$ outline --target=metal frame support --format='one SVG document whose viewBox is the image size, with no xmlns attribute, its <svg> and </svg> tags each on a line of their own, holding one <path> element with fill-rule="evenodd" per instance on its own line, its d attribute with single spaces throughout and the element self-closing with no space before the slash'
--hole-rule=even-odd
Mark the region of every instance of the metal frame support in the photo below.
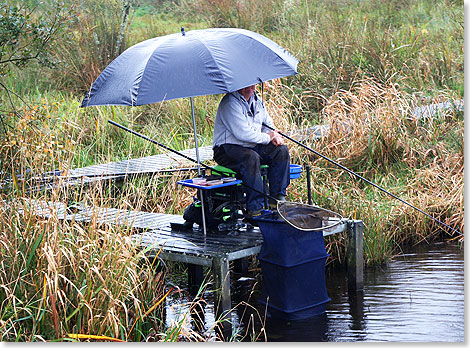
<svg viewBox="0 0 470 348">
<path fill-rule="evenodd" d="M 363 257 L 363 222 L 360 220 L 349 220 L 347 223 L 347 235 L 348 239 L 347 248 L 347 259 L 348 281 L 348 289 L 351 291 L 359 291 L 363 290 L 364 280 L 364 274 L 363 270 L 364 266 Z"/>
</svg>

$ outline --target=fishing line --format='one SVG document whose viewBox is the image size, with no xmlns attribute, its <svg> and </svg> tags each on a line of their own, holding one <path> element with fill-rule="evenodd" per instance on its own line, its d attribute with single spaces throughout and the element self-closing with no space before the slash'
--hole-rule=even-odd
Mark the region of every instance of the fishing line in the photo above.
<svg viewBox="0 0 470 348">
<path fill-rule="evenodd" d="M 281 132 L 263 123 L 263 125 L 269 129 L 275 131 L 284 137 L 290 140 L 308 150 L 323 158 L 332 163 L 351 174 L 352 174 L 364 181 L 396 199 L 422 213 L 433 220 L 441 224 L 451 230 L 463 236 L 463 233 L 457 230 L 441 221 L 420 209 L 416 207 L 395 195 L 384 189 L 372 182 L 358 174 L 340 164 L 333 160 L 323 155 L 309 147 L 296 140 Z"/>
</svg>

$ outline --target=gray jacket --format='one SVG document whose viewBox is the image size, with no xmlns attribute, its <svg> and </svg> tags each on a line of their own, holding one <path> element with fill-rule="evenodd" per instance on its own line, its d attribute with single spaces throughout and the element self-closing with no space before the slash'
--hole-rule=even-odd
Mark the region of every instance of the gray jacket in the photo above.
<svg viewBox="0 0 470 348">
<path fill-rule="evenodd" d="M 236 91 L 224 96 L 219 105 L 214 124 L 213 147 L 225 144 L 235 144 L 247 147 L 253 147 L 259 144 L 268 144 L 271 138 L 267 133 L 271 131 L 262 125 L 262 123 L 274 128 L 272 119 L 266 110 L 261 99 L 259 99 L 255 92 L 250 99 L 250 105 L 241 94 Z M 251 109 L 251 104 L 253 104 L 254 115 Z"/>
</svg>

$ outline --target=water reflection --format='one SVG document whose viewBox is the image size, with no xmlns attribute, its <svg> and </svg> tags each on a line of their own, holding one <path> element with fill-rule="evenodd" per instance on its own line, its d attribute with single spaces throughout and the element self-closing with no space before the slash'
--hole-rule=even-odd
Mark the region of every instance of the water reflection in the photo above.
<svg viewBox="0 0 470 348">
<path fill-rule="evenodd" d="M 256 302 L 260 287 L 255 278 L 246 278 L 234 283 L 233 294 L 233 303 L 236 308 L 232 314 L 235 323 L 234 329 L 239 331 L 239 338 L 249 341 L 296 342 L 350 341 L 409 342 L 464 342 L 464 250 L 457 245 L 436 244 L 413 249 L 413 251 L 398 257 L 388 264 L 375 267 L 365 267 L 364 291 L 348 292 L 346 274 L 345 270 L 330 270 L 325 277 L 330 301 L 327 305 L 326 313 L 309 319 L 294 321 L 265 320 L 265 309 Z M 214 308 L 208 304 L 206 308 L 206 328 L 213 322 L 210 311 Z M 266 333 L 259 333 L 264 323 L 266 329 Z"/>
<path fill-rule="evenodd" d="M 350 330 L 359 334 L 356 337 L 357 340 L 362 340 L 363 336 L 360 333 L 364 332 L 366 327 L 364 317 L 364 292 L 362 289 L 361 291 L 351 292 L 348 293 L 349 313 L 351 319 Z"/>
<path fill-rule="evenodd" d="M 275 342 L 323 342 L 328 341 L 327 331 L 328 333 L 328 318 L 326 313 L 321 314 L 311 318 L 293 321 L 282 321 L 273 319 L 269 319 L 266 323 L 266 330 L 268 334 L 268 341 Z"/>
<path fill-rule="evenodd" d="M 333 300 L 328 304 L 325 316 L 302 322 L 278 323 L 267 327 L 269 341 L 369 341 L 410 342 L 464 342 L 464 250 L 457 245 L 436 244 L 416 248 L 412 251 L 399 257 L 386 265 L 365 268 L 364 291 L 351 293 L 347 289 L 346 272 L 338 270 L 329 272 L 326 279 L 329 297 Z"/>
</svg>

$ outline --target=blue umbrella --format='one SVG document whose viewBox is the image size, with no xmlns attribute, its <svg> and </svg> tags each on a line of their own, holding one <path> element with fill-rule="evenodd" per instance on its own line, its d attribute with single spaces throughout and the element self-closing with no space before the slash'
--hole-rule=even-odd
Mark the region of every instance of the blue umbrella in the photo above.
<svg viewBox="0 0 470 348">
<path fill-rule="evenodd" d="M 130 47 L 108 65 L 92 85 L 82 102 L 81 107 L 104 105 L 126 105 L 135 106 L 148 104 L 190 96 L 198 171 L 200 175 L 200 160 L 195 118 L 193 97 L 232 92 L 248 86 L 276 78 L 297 74 L 297 65 L 299 61 L 282 47 L 262 35 L 244 29 L 228 28 L 216 28 L 190 31 L 186 32 L 182 28 L 180 33 L 172 34 L 147 40 Z M 206 228 L 204 222 L 204 233 Z"/>
<path fill-rule="evenodd" d="M 297 65 L 299 61 L 283 48 L 264 36 L 244 29 L 224 28 L 196 30 L 168 35 L 147 40 L 130 47 L 108 65 L 93 84 L 82 102 L 81 107 L 100 105 L 144 105 L 173 99 L 232 92 L 247 86 L 272 79 L 296 74 Z"/>
</svg>

